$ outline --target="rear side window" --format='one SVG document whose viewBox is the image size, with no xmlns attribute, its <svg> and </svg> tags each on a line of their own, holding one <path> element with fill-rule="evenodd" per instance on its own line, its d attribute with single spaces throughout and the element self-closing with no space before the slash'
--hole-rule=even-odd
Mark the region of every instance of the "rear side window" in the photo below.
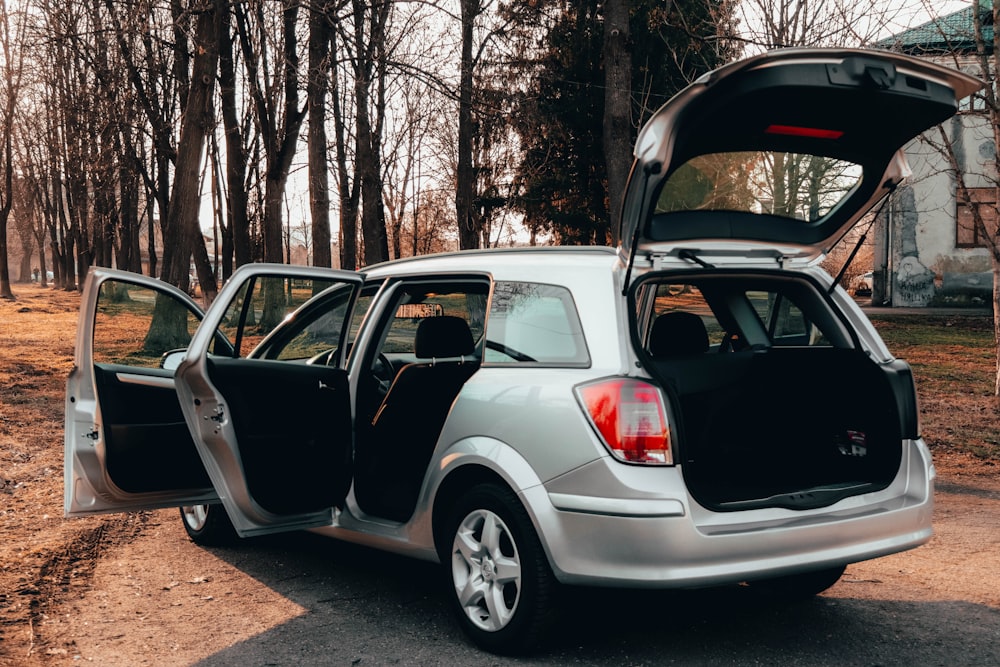
<svg viewBox="0 0 1000 667">
<path fill-rule="evenodd" d="M 748 291 L 745 295 L 754 308 L 766 328 L 772 344 L 776 346 L 830 346 L 829 342 L 821 330 L 809 320 L 796 302 L 788 296 L 779 292 L 767 291 Z"/>
<path fill-rule="evenodd" d="M 698 316 L 704 325 L 710 346 L 717 347 L 726 339 L 727 332 L 724 326 L 719 322 L 698 286 L 684 283 L 657 284 L 653 312 L 654 318 L 672 312 L 688 312 Z"/>
<path fill-rule="evenodd" d="M 819 294 L 803 282 L 769 277 L 725 276 L 704 276 L 688 281 L 657 284 L 645 339 L 645 350 L 654 356 L 694 354 L 709 351 L 735 351 L 784 346 L 852 347 L 850 336 Z M 700 334 L 693 333 L 696 324 Z"/>
<path fill-rule="evenodd" d="M 491 365 L 525 365 L 585 367 L 590 365 L 589 355 L 577 311 L 570 292 L 564 287 L 536 283 L 499 281 L 495 284 L 486 331 L 483 361 Z"/>
</svg>

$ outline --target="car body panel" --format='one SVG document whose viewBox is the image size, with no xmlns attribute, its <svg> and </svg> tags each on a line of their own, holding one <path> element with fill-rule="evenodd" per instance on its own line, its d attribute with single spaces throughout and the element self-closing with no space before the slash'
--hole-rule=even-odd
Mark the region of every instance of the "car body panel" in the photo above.
<svg viewBox="0 0 1000 667">
<path fill-rule="evenodd" d="M 841 563 L 854 562 L 906 550 L 927 542 L 932 534 L 933 474 L 928 450 L 921 440 L 906 442 L 907 458 L 892 486 L 877 494 L 844 500 L 834 506 L 806 511 L 767 509 L 737 516 L 707 511 L 688 496 L 679 468 L 645 469 L 598 461 L 525 494 L 526 503 L 535 517 L 560 581 L 575 584 L 671 588 L 715 585 L 786 575 Z M 598 507 L 569 509 L 559 506 L 569 494 L 594 497 Z M 588 541 L 588 549 L 573 548 L 580 535 L 601 535 L 601 539 Z M 617 509 L 607 499 L 618 498 Z"/>
</svg>

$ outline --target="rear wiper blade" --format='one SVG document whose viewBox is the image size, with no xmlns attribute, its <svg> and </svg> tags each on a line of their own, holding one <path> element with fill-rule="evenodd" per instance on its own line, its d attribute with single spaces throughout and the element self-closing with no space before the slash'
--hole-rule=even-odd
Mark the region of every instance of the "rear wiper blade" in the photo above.
<svg viewBox="0 0 1000 667">
<path fill-rule="evenodd" d="M 697 255 L 695 250 L 685 248 L 678 251 L 678 257 L 684 260 L 693 262 L 706 269 L 715 269 L 716 267 L 702 259 Z"/>
</svg>

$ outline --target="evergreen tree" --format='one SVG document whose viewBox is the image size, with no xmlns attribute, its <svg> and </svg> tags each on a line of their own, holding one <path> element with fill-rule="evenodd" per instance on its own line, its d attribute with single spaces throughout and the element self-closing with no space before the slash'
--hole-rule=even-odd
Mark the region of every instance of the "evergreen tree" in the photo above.
<svg viewBox="0 0 1000 667">
<path fill-rule="evenodd" d="M 593 0 L 569 0 L 556 11 L 535 64 L 532 84 L 513 117 L 524 149 L 518 171 L 520 205 L 530 230 L 553 233 L 558 242 L 568 244 L 608 244 L 613 237 L 610 221 L 603 143 L 604 96 L 603 52 L 603 4 Z M 665 4 L 651 0 L 636 0 L 630 7 L 629 42 L 632 66 L 631 98 L 632 139 L 651 113 L 697 76 L 726 62 L 734 54 L 732 4 L 729 0 L 685 0 Z"/>
</svg>

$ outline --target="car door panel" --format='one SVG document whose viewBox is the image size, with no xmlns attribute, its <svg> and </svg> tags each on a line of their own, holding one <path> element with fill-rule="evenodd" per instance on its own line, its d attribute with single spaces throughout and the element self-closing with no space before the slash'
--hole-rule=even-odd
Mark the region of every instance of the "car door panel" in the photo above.
<svg viewBox="0 0 1000 667">
<path fill-rule="evenodd" d="M 106 456 L 108 474 L 117 487 L 131 493 L 160 492 L 172 489 L 207 489 L 212 485 L 205 471 L 186 424 L 173 385 L 172 373 L 149 371 L 149 375 L 136 373 L 133 368 L 96 364 L 94 369 L 96 385 L 104 407 Z"/>
<path fill-rule="evenodd" d="M 351 447 L 337 446 L 336 440 L 351 432 L 351 417 L 347 373 L 339 368 L 264 360 L 212 358 L 208 362 L 209 379 L 227 399 L 247 486 L 251 497 L 264 509 L 274 514 L 317 512 L 340 503 L 351 480 Z"/>
<path fill-rule="evenodd" d="M 205 467 L 238 534 L 245 536 L 327 525 L 332 521 L 333 507 L 342 506 L 350 486 L 353 445 L 350 386 L 344 369 L 282 358 L 280 351 L 269 347 L 281 325 L 269 329 L 265 321 L 294 322 L 297 314 L 309 306 L 276 314 L 273 302 L 294 303 L 296 292 L 309 297 L 336 289 L 351 290 L 337 322 L 338 347 L 344 344 L 347 323 L 363 277 L 357 273 L 288 265 L 254 264 L 239 268 L 220 292 L 192 340 L 187 355 L 175 374 L 180 404 Z M 209 353 L 217 330 L 230 331 L 232 341 L 258 341 L 274 358 L 258 359 L 240 349 L 230 358 Z"/>
<path fill-rule="evenodd" d="M 183 324 L 177 332 L 182 338 L 194 330 L 202 312 L 192 299 L 178 289 L 153 278 L 111 269 L 93 269 L 85 282 L 78 325 L 74 365 L 67 381 L 65 416 L 64 509 L 68 516 L 193 504 L 218 501 L 185 422 L 174 387 L 173 373 L 157 367 L 160 355 L 172 344 L 167 337 L 156 341 L 150 335 L 156 309 L 168 302 L 182 315 Z"/>
</svg>

